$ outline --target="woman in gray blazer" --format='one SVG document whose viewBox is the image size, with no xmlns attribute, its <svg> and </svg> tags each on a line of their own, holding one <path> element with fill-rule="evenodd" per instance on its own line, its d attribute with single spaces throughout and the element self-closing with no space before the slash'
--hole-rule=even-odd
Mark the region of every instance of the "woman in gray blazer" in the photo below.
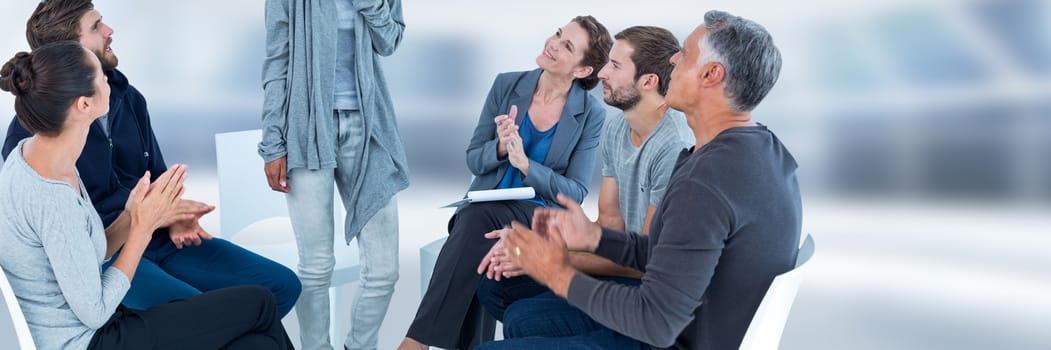
<svg viewBox="0 0 1051 350">
<path fill-rule="evenodd" d="M 532 186 L 538 195 L 534 199 L 475 203 L 459 209 L 449 222 L 449 237 L 439 254 L 429 286 L 407 335 L 399 349 L 424 349 L 429 345 L 450 349 L 468 349 L 493 336 L 490 325 L 483 334 L 475 334 L 482 311 L 474 295 L 480 277 L 476 271 L 477 265 L 495 243 L 483 237 L 487 233 L 500 229 L 514 221 L 530 224 L 535 207 L 557 206 L 556 195 L 561 192 L 581 202 L 587 193 L 587 185 L 591 178 L 605 115 L 603 104 L 587 92 L 598 84 L 597 73 L 607 61 L 612 39 L 605 27 L 591 16 L 579 16 L 557 30 L 545 43 L 536 61 L 539 68 L 531 71 L 503 73 L 497 76 L 487 98 L 466 153 L 467 166 L 475 177 L 468 190 L 483 190 Z"/>
</svg>

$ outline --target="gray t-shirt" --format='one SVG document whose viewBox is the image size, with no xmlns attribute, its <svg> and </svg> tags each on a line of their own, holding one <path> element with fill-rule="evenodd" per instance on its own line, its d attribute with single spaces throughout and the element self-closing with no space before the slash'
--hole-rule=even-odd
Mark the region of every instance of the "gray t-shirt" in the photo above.
<svg viewBox="0 0 1051 350">
<path fill-rule="evenodd" d="M 334 81 L 334 95 L 333 110 L 357 110 L 361 108 L 358 98 L 358 88 L 355 65 L 355 44 L 354 22 L 358 12 L 350 0 L 335 0 L 337 12 L 337 51 Z"/>
<path fill-rule="evenodd" d="M 96 330 L 107 322 L 130 287 L 130 281 L 124 273 L 115 268 L 101 269 L 106 249 L 105 231 L 82 182 L 79 195 L 66 183 L 42 177 L 28 165 L 22 155 L 23 140 L 11 153 L 0 175 L 0 240 L 3 244 L 0 254 L 0 265 L 10 282 L 26 319 L 37 348 L 44 349 L 86 349 Z"/>
<path fill-rule="evenodd" d="M 680 151 L 692 145 L 693 139 L 682 113 L 669 108 L 655 129 L 638 148 L 630 142 L 630 127 L 622 113 L 608 118 L 601 144 L 603 164 L 602 177 L 613 177 L 617 185 L 619 196 L 619 205 L 625 224 L 626 232 L 637 233 L 643 232 L 645 216 L 650 205 L 658 207 L 663 197 L 676 160 Z"/>
</svg>

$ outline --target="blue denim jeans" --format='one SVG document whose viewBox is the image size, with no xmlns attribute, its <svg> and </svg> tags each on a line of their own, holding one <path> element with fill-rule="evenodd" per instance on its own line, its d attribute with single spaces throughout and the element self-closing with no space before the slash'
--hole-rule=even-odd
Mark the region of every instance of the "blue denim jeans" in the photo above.
<svg viewBox="0 0 1051 350">
<path fill-rule="evenodd" d="M 360 165 L 365 139 L 362 115 L 359 111 L 338 111 L 334 114 L 339 128 L 337 168 L 313 170 L 301 168 L 291 169 L 288 175 L 289 192 L 286 197 L 288 203 L 290 220 L 296 237 L 299 259 L 298 270 L 303 289 L 297 305 L 297 314 L 300 327 L 302 349 L 332 349 L 329 334 L 329 289 L 335 261 L 333 250 L 335 237 L 333 191 L 337 188 L 344 206 L 349 210 L 354 206 L 352 195 L 361 169 Z M 350 329 L 344 343 L 349 349 L 375 349 L 378 345 L 378 331 L 386 313 L 398 278 L 398 221 L 396 200 L 392 197 L 390 202 L 370 219 L 356 239 L 359 248 L 361 268 L 360 285 L 354 297 L 350 314 Z"/>
<path fill-rule="evenodd" d="M 538 296 L 517 301 L 510 305 L 504 314 L 504 340 L 483 344 L 476 350 L 519 349 L 539 349 L 550 350 L 573 349 L 626 349 L 637 350 L 650 349 L 648 345 L 613 331 L 594 321 L 584 313 L 571 305 L 565 300 L 548 291 Z"/>
<path fill-rule="evenodd" d="M 549 289 L 527 276 L 521 276 L 498 281 L 489 279 L 483 276 L 476 292 L 478 300 L 485 310 L 497 320 L 503 321 L 506 310 L 513 304 L 521 300 L 538 296 L 555 296 Z M 621 277 L 598 277 L 602 280 L 615 282 L 626 285 L 638 286 L 642 281 L 636 279 Z M 508 322 L 503 322 L 505 326 L 505 336 Z"/>
<path fill-rule="evenodd" d="M 254 285 L 266 287 L 274 294 L 280 316 L 287 314 L 295 304 L 301 288 L 299 280 L 292 271 L 278 263 L 251 252 L 231 242 L 218 238 L 203 240 L 201 245 L 177 249 L 165 233 L 160 233 L 153 238 L 145 251 L 137 269 L 132 285 L 122 302 L 126 307 L 142 310 L 174 300 L 187 299 L 209 291 L 233 286 Z M 117 259 L 115 254 L 102 268 L 107 267 Z"/>
</svg>

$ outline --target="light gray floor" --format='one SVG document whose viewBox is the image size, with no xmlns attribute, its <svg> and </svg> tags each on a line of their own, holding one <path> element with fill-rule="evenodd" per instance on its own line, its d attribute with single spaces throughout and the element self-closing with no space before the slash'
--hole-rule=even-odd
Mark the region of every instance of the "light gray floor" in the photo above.
<svg viewBox="0 0 1051 350">
<path fill-rule="evenodd" d="M 1051 323 L 1051 254 L 1046 253 L 1051 245 L 1051 217 L 1037 208 L 1006 208 L 989 205 L 964 205 L 937 203 L 882 203 L 806 198 L 804 230 L 815 236 L 817 249 L 813 263 L 804 280 L 784 333 L 781 349 L 1046 349 L 1051 340 L 1045 326 Z M 458 197 L 463 185 L 416 183 L 399 197 L 401 230 L 401 277 L 381 332 L 380 349 L 392 349 L 398 344 L 413 317 L 419 301 L 419 247 L 444 235 L 444 226 L 452 210 L 437 208 Z M 192 177 L 187 196 L 217 203 L 216 190 L 210 178 Z M 298 344 L 298 332 L 294 314 L 284 320 L 290 334 Z M 206 228 L 216 230 L 221 209 L 203 220 Z M 347 310 L 353 285 L 339 290 L 346 296 L 336 310 Z M 0 329 L 0 343 L 12 339 Z M 585 207 L 593 215 L 594 201 L 587 201 Z M 0 326 L 9 321 L 0 317 Z"/>
</svg>

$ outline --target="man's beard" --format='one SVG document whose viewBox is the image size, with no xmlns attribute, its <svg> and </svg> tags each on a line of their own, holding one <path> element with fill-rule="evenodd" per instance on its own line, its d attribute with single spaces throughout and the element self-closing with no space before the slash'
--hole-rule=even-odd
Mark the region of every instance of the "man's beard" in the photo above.
<svg viewBox="0 0 1051 350">
<path fill-rule="evenodd" d="M 604 102 L 611 106 L 622 110 L 623 111 L 627 111 L 637 106 L 641 100 L 641 96 L 636 89 L 626 87 L 622 88 L 616 89 L 611 88 L 609 97 L 604 99 Z"/>
<path fill-rule="evenodd" d="M 118 59 L 116 55 L 111 53 L 108 55 L 104 52 L 95 52 L 95 53 L 99 60 L 103 71 L 110 71 L 116 68 L 118 64 Z"/>
</svg>

